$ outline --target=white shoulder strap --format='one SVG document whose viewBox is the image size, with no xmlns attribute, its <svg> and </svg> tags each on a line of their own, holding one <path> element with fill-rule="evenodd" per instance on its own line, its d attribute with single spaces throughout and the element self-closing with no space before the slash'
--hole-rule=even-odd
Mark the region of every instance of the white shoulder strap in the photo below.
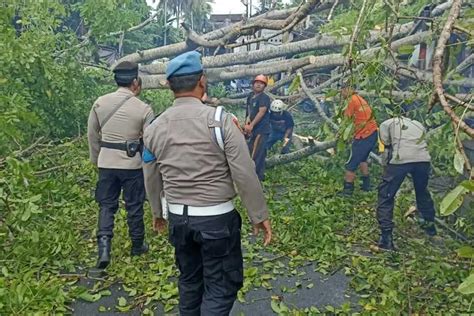
<svg viewBox="0 0 474 316">
<path fill-rule="evenodd" d="M 224 138 L 222 130 L 222 128 L 217 126 L 215 128 L 214 126 L 214 131 L 217 143 L 222 150 L 224 150 Z M 222 117 L 223 107 L 222 106 L 218 106 L 216 109 L 214 117 L 214 120 L 218 122 L 221 122 Z"/>
</svg>

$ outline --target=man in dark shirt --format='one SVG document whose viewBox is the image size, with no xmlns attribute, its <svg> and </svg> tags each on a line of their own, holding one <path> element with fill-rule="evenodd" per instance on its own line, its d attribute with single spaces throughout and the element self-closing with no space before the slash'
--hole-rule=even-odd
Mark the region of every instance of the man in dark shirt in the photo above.
<svg viewBox="0 0 474 316">
<path fill-rule="evenodd" d="M 267 151 L 278 141 L 283 140 L 283 147 L 280 154 L 287 154 L 289 151 L 294 124 L 293 117 L 289 112 L 285 110 L 286 106 L 284 102 L 280 100 L 276 100 L 271 103 L 270 110 L 271 110 L 270 115 L 271 133 L 269 138 L 267 142 Z"/>
<path fill-rule="evenodd" d="M 246 120 L 244 128 L 244 132 L 248 140 L 248 145 L 251 156 L 255 163 L 257 175 L 260 181 L 264 181 L 264 176 L 266 152 L 266 143 L 271 130 L 269 118 L 270 97 L 263 92 L 268 82 L 266 76 L 262 75 L 258 75 L 254 80 L 252 86 L 253 90 L 250 94 L 247 99 Z"/>
</svg>

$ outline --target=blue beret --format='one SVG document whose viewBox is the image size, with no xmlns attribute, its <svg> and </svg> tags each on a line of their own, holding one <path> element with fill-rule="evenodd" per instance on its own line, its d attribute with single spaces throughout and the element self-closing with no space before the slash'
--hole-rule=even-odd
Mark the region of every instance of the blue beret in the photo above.
<svg viewBox="0 0 474 316">
<path fill-rule="evenodd" d="M 195 74 L 200 74 L 203 70 L 201 62 L 201 54 L 195 51 L 190 51 L 192 52 L 187 52 L 177 56 L 168 63 L 166 70 L 166 79 L 169 79 L 170 77 L 190 75 Z"/>
</svg>

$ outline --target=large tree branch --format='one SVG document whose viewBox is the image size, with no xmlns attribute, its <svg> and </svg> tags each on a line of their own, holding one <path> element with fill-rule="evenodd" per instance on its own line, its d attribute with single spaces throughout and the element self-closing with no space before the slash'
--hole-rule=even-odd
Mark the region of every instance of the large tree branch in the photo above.
<svg viewBox="0 0 474 316">
<path fill-rule="evenodd" d="M 451 34 L 453 26 L 459 14 L 462 2 L 462 0 L 454 0 L 446 22 L 440 35 L 434 55 L 433 60 L 433 82 L 435 89 L 435 93 L 444 110 L 454 123 L 462 130 L 472 138 L 474 138 L 474 129 L 470 128 L 466 123 L 459 118 L 455 112 L 449 105 L 444 92 L 442 77 L 442 67 L 444 52 L 448 40 Z"/>
<path fill-rule="evenodd" d="M 278 29 L 280 30 L 266 37 L 258 38 L 249 41 L 245 43 L 239 43 L 228 45 L 227 44 L 227 48 L 233 48 L 263 41 L 267 41 L 277 36 L 290 31 L 299 23 L 309 15 L 313 11 L 316 6 L 320 5 L 320 0 L 314 0 L 306 2 L 307 3 L 302 2 L 296 11 L 289 16 L 281 25 Z"/>
<path fill-rule="evenodd" d="M 117 62 L 126 61 L 131 61 L 139 63 L 142 62 L 146 62 L 160 58 L 174 56 L 196 48 L 196 44 L 186 41 L 178 43 L 136 52 L 123 57 Z M 210 32 L 203 35 L 203 38 L 207 40 L 215 40 L 224 37 L 235 29 L 243 25 L 243 21 Z M 277 10 L 268 12 L 259 16 L 250 18 L 249 21 L 253 21 L 257 19 L 285 19 L 296 9 L 288 9 L 284 10 Z"/>
<path fill-rule="evenodd" d="M 141 23 L 137 25 L 131 27 L 126 30 L 122 31 L 113 32 L 108 34 L 110 36 L 115 36 L 120 35 L 124 32 L 129 33 L 129 32 L 133 32 L 137 30 L 141 29 L 146 26 L 153 21 L 153 20 L 161 11 L 162 10 L 158 10 L 147 19 Z"/>
<path fill-rule="evenodd" d="M 292 162 L 311 155 L 317 152 L 323 151 L 336 146 L 336 141 L 332 141 L 318 142 L 315 141 L 313 145 L 305 147 L 301 149 L 288 154 L 281 155 L 277 155 L 266 159 L 266 167 L 270 168 L 276 165 L 284 164 Z"/>
<path fill-rule="evenodd" d="M 315 56 L 311 63 L 301 68 L 303 72 L 319 68 L 340 66 L 345 64 L 346 60 L 344 54 L 328 54 L 330 55 Z M 401 45 L 416 44 L 424 41 L 431 36 L 431 32 L 426 31 L 400 39 L 391 43 L 390 48 L 394 50 L 398 49 Z M 262 68 L 265 64 L 261 67 L 250 69 L 245 67 L 238 71 L 235 71 L 220 75 L 218 76 L 222 79 L 228 80 L 253 76 L 262 72 Z M 373 58 L 377 52 L 381 50 L 381 46 L 360 51 L 361 58 L 368 59 Z M 148 84 L 159 82 L 156 78 L 163 78 L 162 74 L 158 76 L 143 76 L 143 78 L 151 77 L 155 77 L 155 79 L 145 81 L 144 79 L 143 86 L 145 88 L 165 88 L 161 84 L 156 86 Z M 283 72 L 285 68 L 284 64 L 280 62 L 280 66 L 271 68 L 270 67 L 266 68 L 266 75 Z M 219 80 L 214 78 L 215 74 L 209 68 L 209 78 L 210 82 Z M 206 65 L 206 57 L 204 60 L 204 65 Z M 213 59 L 208 59 L 207 63 Z M 298 59 L 295 59 L 295 63 L 297 63 Z M 258 52 L 262 52 L 265 50 L 257 51 Z"/>
<path fill-rule="evenodd" d="M 269 48 L 256 51 L 250 51 L 231 53 L 222 55 L 205 57 L 202 60 L 204 68 L 212 68 L 243 64 L 251 64 L 280 57 L 289 56 L 314 50 L 332 48 L 338 47 L 349 44 L 350 40 L 349 36 L 338 37 L 318 34 L 314 37 L 309 39 Z M 166 63 L 157 63 L 141 67 L 141 71 L 150 74 L 158 74 L 165 73 L 166 67 Z M 396 27 L 397 34 L 407 34 L 411 29 L 413 23 L 408 23 Z M 378 41 L 385 33 L 376 31 L 371 33 L 368 42 L 371 43 Z M 204 44 L 200 38 L 199 41 L 200 44 Z M 212 43 L 213 46 L 218 43 Z"/>
</svg>

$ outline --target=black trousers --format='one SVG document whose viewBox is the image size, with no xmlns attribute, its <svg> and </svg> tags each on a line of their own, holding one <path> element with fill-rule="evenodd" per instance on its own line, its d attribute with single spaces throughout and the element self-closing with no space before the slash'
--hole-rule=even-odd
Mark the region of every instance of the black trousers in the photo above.
<svg viewBox="0 0 474 316">
<path fill-rule="evenodd" d="M 169 213 L 169 235 L 170 241 L 175 248 L 176 263 L 180 271 L 179 282 L 179 310 L 181 316 L 218 315 L 229 315 L 239 290 L 243 284 L 243 260 L 241 248 L 241 218 L 238 212 L 234 210 L 226 214 L 214 216 L 188 216 L 186 205 L 182 216 Z"/>
<path fill-rule="evenodd" d="M 248 141 L 248 145 L 251 157 L 254 161 L 257 175 L 260 181 L 263 181 L 265 178 L 264 174 L 265 170 L 265 162 L 267 150 L 267 141 L 270 134 L 253 134 Z"/>
<path fill-rule="evenodd" d="M 407 174 L 411 175 L 414 186 L 417 206 L 417 208 L 423 218 L 427 221 L 434 222 L 435 213 L 433 201 L 427 188 L 430 170 L 430 162 L 415 162 L 417 163 L 395 164 L 389 164 L 385 171 L 378 189 L 378 194 L 377 217 L 381 230 L 392 230 L 394 226 L 393 219 L 393 212 L 396 194 L 404 180 Z"/>
<path fill-rule="evenodd" d="M 100 207 L 98 223 L 98 229 L 97 236 L 108 236 L 113 237 L 114 221 L 114 217 L 119 207 L 119 198 L 123 188 L 123 198 L 125 202 L 125 207 L 127 211 L 127 221 L 129 229 L 129 235 L 132 241 L 139 241 L 144 239 L 144 224 L 143 217 L 144 213 L 143 208 L 145 197 L 144 179 L 142 169 L 131 170 L 119 169 L 111 169 L 99 168 L 99 178 L 96 190 L 96 200 Z"/>
</svg>

